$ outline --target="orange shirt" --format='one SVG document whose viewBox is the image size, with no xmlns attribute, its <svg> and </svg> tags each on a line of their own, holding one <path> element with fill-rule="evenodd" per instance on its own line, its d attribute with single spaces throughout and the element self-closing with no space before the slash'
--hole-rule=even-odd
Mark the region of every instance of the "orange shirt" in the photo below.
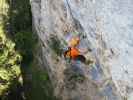
<svg viewBox="0 0 133 100">
<path fill-rule="evenodd" d="M 72 49 L 68 52 L 67 53 L 66 55 L 72 58 L 73 59 L 77 57 L 79 54 L 80 56 L 80 51 L 76 48 L 70 48 Z"/>
</svg>

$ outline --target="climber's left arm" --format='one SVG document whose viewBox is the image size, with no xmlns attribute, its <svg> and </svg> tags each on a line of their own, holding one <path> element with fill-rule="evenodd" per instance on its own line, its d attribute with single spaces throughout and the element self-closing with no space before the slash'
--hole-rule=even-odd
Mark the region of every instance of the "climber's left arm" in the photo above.
<svg viewBox="0 0 133 100">
<path fill-rule="evenodd" d="M 84 48 L 80 48 L 79 50 L 82 55 L 82 53 L 85 54 L 88 52 L 88 49 Z"/>
</svg>

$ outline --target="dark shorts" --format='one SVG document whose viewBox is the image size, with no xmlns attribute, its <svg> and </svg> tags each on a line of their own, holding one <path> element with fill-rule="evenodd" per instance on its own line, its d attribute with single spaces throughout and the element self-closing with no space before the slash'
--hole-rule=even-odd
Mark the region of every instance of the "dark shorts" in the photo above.
<svg viewBox="0 0 133 100">
<path fill-rule="evenodd" d="M 78 55 L 74 60 L 78 60 L 84 63 L 86 62 L 86 58 L 82 55 Z"/>
</svg>

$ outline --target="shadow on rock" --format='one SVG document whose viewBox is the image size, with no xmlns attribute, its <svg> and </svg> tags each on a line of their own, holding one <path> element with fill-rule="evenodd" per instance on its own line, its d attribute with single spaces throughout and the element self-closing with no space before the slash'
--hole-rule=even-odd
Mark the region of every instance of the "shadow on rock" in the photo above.
<svg viewBox="0 0 133 100">
<path fill-rule="evenodd" d="M 83 83 L 85 81 L 85 77 L 83 72 L 81 68 L 79 66 L 75 65 L 69 65 L 71 66 L 67 66 L 69 67 L 65 69 L 64 72 L 65 77 L 64 80 L 66 88 L 71 89 L 75 89 L 78 82 L 79 83 Z"/>
</svg>

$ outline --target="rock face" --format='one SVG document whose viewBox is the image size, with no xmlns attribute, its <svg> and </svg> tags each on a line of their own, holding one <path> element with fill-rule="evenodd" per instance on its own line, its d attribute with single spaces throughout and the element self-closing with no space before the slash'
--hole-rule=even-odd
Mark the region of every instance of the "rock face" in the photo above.
<svg viewBox="0 0 133 100">
<path fill-rule="evenodd" d="M 133 65 L 132 59 L 133 57 L 132 49 L 133 51 L 133 36 L 131 32 L 133 31 L 132 12 L 133 14 L 133 0 L 127 0 L 124 1 L 120 0 L 79 0 L 31 0 L 31 5 L 33 17 L 33 26 L 40 39 L 41 44 L 41 48 L 39 50 L 40 54 L 38 58 L 43 65 L 47 68 L 48 72 L 54 87 L 55 87 L 55 95 L 62 100 L 132 100 L 133 96 L 133 84 L 132 86 L 133 77 L 132 75 L 133 71 L 132 65 Z M 84 65 L 79 62 L 74 64 L 66 62 L 61 54 L 62 47 L 66 47 L 65 46 L 64 42 L 66 33 L 78 32 L 82 36 L 86 36 L 81 41 L 80 47 L 92 49 L 85 55 L 87 59 L 90 59 L 94 61 L 94 63 L 89 65 Z"/>
</svg>

